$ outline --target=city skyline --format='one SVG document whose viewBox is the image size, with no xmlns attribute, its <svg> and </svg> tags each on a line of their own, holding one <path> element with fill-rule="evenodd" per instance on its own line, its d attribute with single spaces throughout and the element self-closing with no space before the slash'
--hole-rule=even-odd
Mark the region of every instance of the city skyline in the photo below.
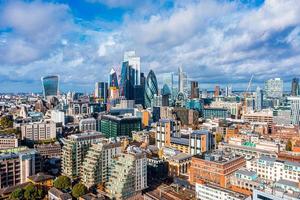
<svg viewBox="0 0 300 200">
<path fill-rule="evenodd" d="M 183 66 L 184 71 L 188 74 L 190 79 L 198 81 L 201 89 L 212 89 L 216 85 L 225 86 L 229 84 L 239 90 L 246 89 L 250 75 L 254 75 L 253 84 L 261 86 L 267 79 L 279 77 L 283 79 L 285 90 L 290 90 L 292 79 L 299 77 L 300 18 L 298 16 L 300 5 L 294 0 L 282 1 L 267 0 L 241 1 L 218 0 L 208 1 L 187 1 L 183 3 L 179 1 L 147 1 L 143 3 L 134 0 L 122 1 L 104 1 L 90 0 L 73 2 L 66 0 L 32 1 L 12 1 L 0 0 L 0 52 L 2 56 L 0 60 L 0 78 L 2 86 L 0 92 L 42 92 L 40 77 L 56 74 L 60 76 L 61 90 L 65 92 L 69 90 L 73 91 L 92 92 L 94 83 L 98 81 L 107 81 L 109 73 L 112 67 L 121 68 L 124 52 L 134 50 L 141 59 L 141 71 L 146 74 L 152 69 L 155 73 L 161 87 L 163 73 L 176 72 L 178 67 Z"/>
</svg>

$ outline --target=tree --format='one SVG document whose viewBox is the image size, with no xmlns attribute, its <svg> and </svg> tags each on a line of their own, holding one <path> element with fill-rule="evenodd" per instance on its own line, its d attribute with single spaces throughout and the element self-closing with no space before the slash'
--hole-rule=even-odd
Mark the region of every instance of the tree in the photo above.
<svg viewBox="0 0 300 200">
<path fill-rule="evenodd" d="M 0 127 L 3 129 L 12 128 L 13 126 L 13 120 L 8 116 L 4 116 L 0 118 Z"/>
<path fill-rule="evenodd" d="M 288 140 L 288 141 L 286 145 L 286 151 L 292 151 L 292 144 L 291 140 Z"/>
<path fill-rule="evenodd" d="M 87 187 L 81 183 L 76 184 L 73 188 L 72 191 L 72 193 L 73 197 L 78 198 L 83 195 L 87 193 Z"/>
<path fill-rule="evenodd" d="M 30 200 L 37 199 L 39 198 L 38 191 L 38 190 L 33 184 L 29 184 L 29 185 L 25 187 L 24 197 L 26 200 Z"/>
<path fill-rule="evenodd" d="M 66 176 L 59 176 L 54 182 L 54 187 L 56 187 L 58 189 L 67 189 L 71 187 L 71 182 L 70 178 L 69 178 Z"/>
<path fill-rule="evenodd" d="M 223 138 L 221 133 L 217 133 L 216 136 L 216 144 L 217 144 L 222 141 Z"/>
<path fill-rule="evenodd" d="M 9 199 L 14 200 L 19 200 L 24 199 L 24 190 L 20 188 L 18 188 L 14 190 L 11 194 L 9 198 Z"/>
</svg>

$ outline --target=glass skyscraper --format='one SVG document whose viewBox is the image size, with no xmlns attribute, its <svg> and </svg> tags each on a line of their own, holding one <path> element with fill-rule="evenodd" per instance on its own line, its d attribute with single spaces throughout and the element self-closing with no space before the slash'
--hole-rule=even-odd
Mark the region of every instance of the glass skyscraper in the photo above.
<svg viewBox="0 0 300 200">
<path fill-rule="evenodd" d="M 299 78 L 293 78 L 292 83 L 291 95 L 294 96 L 298 96 L 299 94 Z"/>
<path fill-rule="evenodd" d="M 118 88 L 118 79 L 116 71 L 112 68 L 109 76 L 109 87 L 113 87 Z"/>
<path fill-rule="evenodd" d="M 154 96 L 158 94 L 158 86 L 156 77 L 153 71 L 151 69 L 147 77 L 145 89 L 145 107 L 151 107 L 153 102 Z"/>
<path fill-rule="evenodd" d="M 59 85 L 59 76 L 55 75 L 51 76 L 46 76 L 41 78 L 42 83 L 43 87 L 43 91 L 44 97 L 45 98 L 53 96 L 57 96 L 58 95 Z"/>
</svg>

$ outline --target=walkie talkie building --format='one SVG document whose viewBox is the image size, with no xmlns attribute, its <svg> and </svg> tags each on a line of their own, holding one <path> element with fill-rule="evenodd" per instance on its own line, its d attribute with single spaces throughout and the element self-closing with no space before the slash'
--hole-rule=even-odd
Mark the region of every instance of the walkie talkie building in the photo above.
<svg viewBox="0 0 300 200">
<path fill-rule="evenodd" d="M 45 100 L 48 97 L 52 96 L 56 96 L 58 95 L 59 85 L 59 76 L 55 75 L 51 76 L 46 76 L 41 78 L 42 83 L 43 87 L 43 92 Z"/>
</svg>

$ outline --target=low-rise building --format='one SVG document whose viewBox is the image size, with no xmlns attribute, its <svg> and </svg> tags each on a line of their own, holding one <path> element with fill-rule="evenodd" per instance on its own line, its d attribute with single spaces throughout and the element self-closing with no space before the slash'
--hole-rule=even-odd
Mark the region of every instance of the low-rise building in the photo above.
<svg viewBox="0 0 300 200">
<path fill-rule="evenodd" d="M 251 200 L 251 196 L 249 195 L 247 195 L 224 188 L 214 184 L 206 183 L 200 181 L 199 184 L 197 181 L 196 186 L 196 195 L 197 199 L 202 200 Z"/>
<path fill-rule="evenodd" d="M 260 178 L 266 179 L 268 180 L 277 181 L 281 179 L 284 179 L 290 181 L 299 181 L 300 175 L 300 163 L 298 162 L 294 162 L 281 160 L 264 156 L 263 156 L 259 158 L 255 158 L 247 161 L 247 169 L 251 170 L 256 172 Z"/>
<path fill-rule="evenodd" d="M 56 123 L 55 123 L 51 121 L 46 121 L 48 122 L 38 122 L 23 124 L 21 126 L 22 140 L 24 140 L 32 142 L 36 142 L 45 140 L 49 140 L 56 139 Z"/>
<path fill-rule="evenodd" d="M 52 187 L 48 192 L 48 199 L 51 200 L 72 200 L 72 196 L 68 193 L 65 193 L 58 189 L 54 187 Z"/>
<path fill-rule="evenodd" d="M 189 178 L 191 184 L 195 184 L 196 182 L 203 181 L 210 182 L 218 185 L 225 188 L 230 186 L 230 178 L 233 173 L 242 167 L 246 166 L 246 162 L 243 156 L 233 154 L 220 151 L 217 151 L 212 153 L 208 153 L 204 155 L 197 155 L 192 157 L 192 161 L 190 169 Z"/>
<path fill-rule="evenodd" d="M 81 119 L 79 123 L 79 129 L 81 132 L 88 131 L 96 131 L 97 125 L 96 119 L 94 118 L 84 118 L 86 119 Z"/>
<path fill-rule="evenodd" d="M 19 142 L 17 136 L 15 135 L 8 134 L 6 135 L 0 135 L 0 150 L 6 149 L 15 148 L 19 146 Z"/>
</svg>

